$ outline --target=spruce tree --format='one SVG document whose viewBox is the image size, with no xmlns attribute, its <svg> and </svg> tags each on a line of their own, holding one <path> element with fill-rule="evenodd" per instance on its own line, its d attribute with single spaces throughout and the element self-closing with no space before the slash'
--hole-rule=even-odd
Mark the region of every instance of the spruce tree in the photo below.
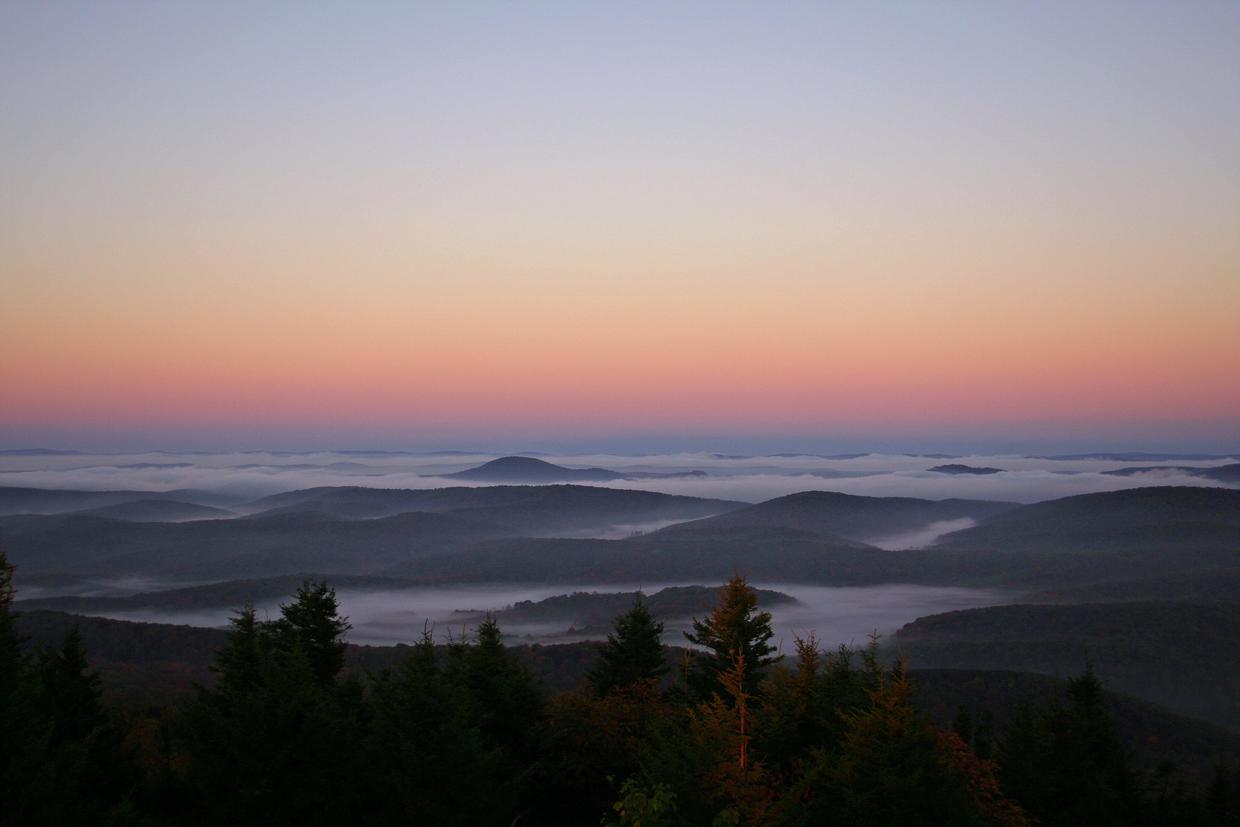
<svg viewBox="0 0 1240 827">
<path fill-rule="evenodd" d="M 16 615 L 11 609 L 14 593 L 12 582 L 13 568 L 8 562 L 4 551 L 0 548 L 0 706 L 3 706 L 5 697 L 15 689 L 22 666 L 21 640 L 16 629 Z"/>
<path fill-rule="evenodd" d="M 493 615 L 489 614 L 478 628 L 474 645 L 466 646 L 449 655 L 444 677 L 455 691 L 461 693 L 465 702 L 465 725 L 478 731 L 485 745 L 497 750 L 501 758 L 501 781 L 496 780 L 496 795 L 507 795 L 512 804 L 509 811 L 518 813 L 528 802 L 537 755 L 538 731 L 544 716 L 543 699 L 527 670 L 514 660 L 503 644 L 501 631 Z"/>
<path fill-rule="evenodd" d="M 351 627 L 348 619 L 339 615 L 335 590 L 322 581 L 307 581 L 297 590 L 294 602 L 281 606 L 282 617 L 273 624 L 278 652 L 286 658 L 296 649 L 304 656 L 316 681 L 323 686 L 332 683 L 343 667 L 346 646 L 343 636 Z"/>
<path fill-rule="evenodd" d="M 32 770 L 31 764 L 38 735 L 31 706 L 32 687 L 28 686 L 26 663 L 21 647 L 22 641 L 16 630 L 16 614 L 11 609 L 14 592 L 12 584 L 13 568 L 8 562 L 4 552 L 0 549 L 0 788 L 19 792 L 28 787 L 27 776 Z M 15 812 L 22 812 L 14 806 L 13 796 L 8 795 L 3 805 Z"/>
<path fill-rule="evenodd" d="M 633 607 L 615 620 L 614 628 L 600 649 L 598 665 L 588 674 L 588 678 L 597 695 L 602 698 L 613 691 L 639 682 L 656 680 L 667 671 L 661 641 L 664 625 L 653 618 L 639 593 Z"/>
<path fill-rule="evenodd" d="M 36 670 L 40 687 L 40 697 L 53 728 L 53 738 L 56 743 L 85 740 L 104 724 L 104 714 L 100 701 L 101 693 L 99 676 L 89 668 L 78 627 L 74 626 L 68 633 L 59 649 L 46 649 L 40 654 Z"/>
<path fill-rule="evenodd" d="M 1047 827 L 1075 825 L 1124 825 L 1132 823 L 1137 813 L 1137 791 L 1127 755 L 1106 708 L 1104 688 L 1090 667 L 1083 674 L 1067 682 L 1068 702 L 1040 711 L 1024 707 L 1009 723 L 997 756 L 1001 780 L 1006 791 Z"/>
<path fill-rule="evenodd" d="M 689 642 L 709 650 L 707 654 L 695 658 L 694 670 L 688 676 L 691 689 L 704 701 L 722 690 L 721 675 L 731 668 L 737 654 L 743 655 L 747 667 L 743 690 L 752 694 L 756 691 L 765 668 L 780 659 L 772 656 L 776 649 L 768 643 L 773 636 L 770 612 L 758 611 L 756 593 L 743 576 L 736 574 L 721 588 L 718 606 L 703 620 L 694 619 L 692 632 L 684 633 Z"/>
<path fill-rule="evenodd" d="M 364 781 L 367 791 L 364 797 L 375 810 L 374 823 L 431 824 L 506 824 L 512 819 L 511 798 L 503 788 L 507 772 L 500 751 L 490 748 L 478 730 L 466 723 L 466 698 L 445 680 L 429 629 L 398 668 L 384 670 L 375 678 L 370 695 L 371 720 L 366 745 L 368 768 Z"/>
<path fill-rule="evenodd" d="M 220 676 L 216 690 L 203 690 L 185 710 L 187 806 L 201 813 L 204 823 L 270 824 L 291 823 L 348 823 L 357 819 L 358 763 L 361 759 L 363 699 L 355 684 L 335 681 L 343 663 L 345 619 L 339 617 L 334 591 L 322 583 L 306 582 L 297 592 L 295 600 L 282 608 L 282 618 L 270 623 L 258 623 L 250 606 L 237 613 L 228 642 L 217 653 L 214 671 Z"/>
<path fill-rule="evenodd" d="M 243 692 L 254 689 L 261 679 L 263 630 L 256 618 L 256 611 L 252 605 L 247 604 L 230 619 L 232 627 L 225 645 L 216 652 L 216 659 L 210 670 L 218 675 L 218 688 L 221 693 Z"/>
</svg>

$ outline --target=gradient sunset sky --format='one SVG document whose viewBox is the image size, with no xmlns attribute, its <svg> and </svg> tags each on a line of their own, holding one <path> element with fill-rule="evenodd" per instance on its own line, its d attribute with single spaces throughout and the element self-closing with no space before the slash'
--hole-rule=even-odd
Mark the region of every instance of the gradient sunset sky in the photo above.
<svg viewBox="0 0 1240 827">
<path fill-rule="evenodd" d="M 3 3 L 0 19 L 0 448 L 551 446 L 822 448 L 1096 447 L 1232 451 L 1240 449 L 1240 2 L 1087 3 Z"/>
</svg>

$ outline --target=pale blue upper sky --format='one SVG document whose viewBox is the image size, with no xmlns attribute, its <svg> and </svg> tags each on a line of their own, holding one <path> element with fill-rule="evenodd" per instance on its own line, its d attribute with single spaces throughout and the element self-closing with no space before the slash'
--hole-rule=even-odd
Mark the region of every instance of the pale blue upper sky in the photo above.
<svg viewBox="0 0 1240 827">
<path fill-rule="evenodd" d="M 587 442 L 632 420 L 616 401 L 683 395 L 638 431 L 661 440 L 677 433 L 814 434 L 814 420 L 785 423 L 790 401 L 853 350 L 870 354 L 809 397 L 825 411 L 821 433 L 860 428 L 897 403 L 930 411 L 923 435 L 913 422 L 871 426 L 873 439 L 957 439 L 976 424 L 1014 439 L 1032 429 L 1011 412 L 1049 398 L 1044 438 L 1080 444 L 1130 412 L 1119 433 L 1227 448 L 1240 436 L 1240 381 L 1227 366 L 1240 356 L 1240 262 L 1240 2 L 466 3 L 13 2 L 0 5 L 0 275 L 10 301 L 0 314 L 15 355 L 0 376 L 12 395 L 0 423 L 25 442 L 67 440 L 77 433 L 182 433 L 187 442 L 243 439 L 244 426 L 333 437 L 390 432 L 394 418 L 435 426 L 461 417 L 471 424 L 442 438 L 502 442 L 504 423 L 483 414 L 512 407 L 521 439 L 553 434 Z M 546 366 L 532 381 L 547 410 L 463 393 L 517 364 Z M 723 384 L 678 385 L 679 377 L 715 374 L 736 364 L 734 382 L 771 401 L 722 422 L 711 417 L 732 402 Z M 957 386 L 892 395 L 871 377 L 909 388 L 946 363 Z M 562 338 L 495 334 L 509 312 L 540 330 L 575 324 Z M 323 382 L 339 422 L 298 421 Z M 400 376 L 430 391 L 424 409 L 387 392 Z M 614 394 L 577 392 L 592 370 L 616 381 Z M 320 375 L 287 380 L 299 350 L 322 366 Z M 406 354 L 406 362 L 356 377 L 383 352 Z M 406 364 L 429 352 L 448 370 L 411 372 Z M 252 417 L 246 406 L 259 386 L 273 388 Z M 649 371 L 618 356 L 622 337 Z M 148 396 L 173 400 L 148 420 Z M 805 331 L 829 316 L 838 334 Z M 1096 387 L 1096 400 L 1089 370 L 1120 378 Z M 662 349 L 641 344 L 677 329 Z M 240 399 L 195 418 L 214 399 Z M 718 360 L 693 348 L 718 341 Z M 1040 361 L 1063 366 L 1067 379 L 1043 370 Z"/>
</svg>

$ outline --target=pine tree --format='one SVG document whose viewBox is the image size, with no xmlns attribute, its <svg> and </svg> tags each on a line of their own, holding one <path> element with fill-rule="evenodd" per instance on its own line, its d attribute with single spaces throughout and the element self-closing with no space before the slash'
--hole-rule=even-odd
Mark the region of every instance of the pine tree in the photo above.
<svg viewBox="0 0 1240 827">
<path fill-rule="evenodd" d="M 632 608 L 616 619 L 613 629 L 600 649 L 598 665 L 589 673 L 588 678 L 597 695 L 602 697 L 617 689 L 630 686 L 641 681 L 654 681 L 667 671 L 661 641 L 664 625 L 653 618 L 639 594 Z"/>
<path fill-rule="evenodd" d="M 684 633 L 689 642 L 708 649 L 711 653 L 695 658 L 695 668 L 688 676 L 691 689 L 704 701 L 723 690 L 720 675 L 732 667 L 735 655 L 742 654 L 748 667 L 745 677 L 744 690 L 751 694 L 755 693 L 765 668 L 780 659 L 772 656 L 776 649 L 768 643 L 773 636 L 770 612 L 758 611 L 756 593 L 741 575 L 735 574 L 721 590 L 719 603 L 707 618 L 693 621 L 693 631 Z"/>
</svg>

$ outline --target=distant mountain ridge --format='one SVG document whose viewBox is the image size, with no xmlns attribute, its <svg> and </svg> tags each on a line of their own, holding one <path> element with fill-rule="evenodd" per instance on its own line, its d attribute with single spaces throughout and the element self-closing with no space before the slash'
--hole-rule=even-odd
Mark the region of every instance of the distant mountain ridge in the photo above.
<svg viewBox="0 0 1240 827">
<path fill-rule="evenodd" d="M 1171 473 L 1196 477 L 1231 484 L 1240 484 L 1240 462 L 1226 465 L 1210 467 L 1192 466 L 1154 466 L 1130 467 L 1101 472 L 1106 475 L 1126 477 L 1147 474 Z"/>
<path fill-rule="evenodd" d="M 524 532 L 549 532 L 553 534 L 602 523 L 633 523 L 696 519 L 749 505 L 738 501 L 708 499 L 637 490 L 564 484 L 535 486 L 531 485 L 462 486 L 427 489 L 389 489 L 348 486 L 305 489 L 266 497 L 238 508 L 253 515 L 310 511 L 340 519 L 371 519 L 411 511 L 451 513 L 517 528 Z"/>
<path fill-rule="evenodd" d="M 640 594 L 643 603 L 653 616 L 660 620 L 681 619 L 708 614 L 718 602 L 720 587 L 690 585 L 667 587 L 648 594 L 636 592 L 576 592 L 552 596 L 539 600 L 520 600 L 510 607 L 492 612 L 503 628 L 505 624 L 558 623 L 577 632 L 610 631 L 613 621 L 632 607 Z M 770 589 L 754 589 L 760 604 L 763 608 L 797 602 L 792 596 Z M 457 611 L 457 615 L 467 623 L 481 622 L 485 615 L 481 612 Z"/>
<path fill-rule="evenodd" d="M 1240 726 L 1240 661 L 1218 655 L 1233 649 L 1240 638 L 1240 606 L 1137 602 L 1051 606 L 1018 604 L 955 611 L 923 617 L 898 630 L 894 640 L 908 657 L 910 668 L 1002 669 L 1060 675 L 1076 673 L 1090 663 L 1109 686 L 1177 710 L 1233 727 Z"/>
<path fill-rule="evenodd" d="M 275 495 L 238 508 L 253 512 L 245 518 L 200 520 L 189 522 L 132 522 L 80 514 L 0 516 L 0 541 L 12 561 L 30 573 L 70 572 L 82 576 L 142 575 L 194 579 L 230 579 L 281 575 L 307 571 L 374 575 L 428 556 L 448 556 L 488 539 L 551 536 L 698 518 L 741 507 L 742 503 L 600 487 L 556 485 L 468 487 L 425 489 L 318 488 Z"/>
<path fill-rule="evenodd" d="M 899 497 L 869 497 L 825 491 L 807 491 L 781 497 L 698 521 L 671 526 L 657 533 L 663 535 L 687 532 L 731 530 L 743 527 L 762 527 L 791 529 L 857 542 L 868 542 L 879 537 L 924 527 L 932 523 L 965 518 L 983 519 L 1016 508 L 1016 504 L 997 501 L 956 499 L 934 500 Z"/>
<path fill-rule="evenodd" d="M 1099 452 L 1031 457 L 1033 458 L 1060 461 L 1087 460 L 1102 460 L 1124 462 L 1185 461 L 1197 461 L 1227 459 L 1240 459 L 1240 453 L 1228 454 L 1174 453 L 1139 452 Z"/>
<path fill-rule="evenodd" d="M 532 457 L 522 456 L 507 456 L 490 461 L 476 467 L 453 473 L 435 475 L 443 478 L 476 481 L 519 483 L 581 482 L 586 481 L 613 481 L 625 478 L 623 474 L 608 469 L 596 468 L 572 469 Z"/>
<path fill-rule="evenodd" d="M 0 516 L 22 514 L 55 514 L 75 512 L 141 501 L 168 500 L 207 507 L 226 506 L 244 499 L 235 496 L 199 490 L 181 489 L 165 491 L 123 490 L 107 490 L 103 491 L 0 486 Z"/>
<path fill-rule="evenodd" d="M 297 573 L 272 577 L 243 580 L 230 580 L 202 585 L 140 593 L 124 596 L 57 596 L 17 600 L 16 605 L 21 611 L 48 610 L 87 613 L 142 610 L 185 611 L 224 607 L 235 608 L 270 600 L 288 598 L 305 580 L 329 580 L 333 587 L 342 590 L 380 590 L 408 588 L 416 584 L 398 578 L 341 574 Z"/>
<path fill-rule="evenodd" d="M 1162 550 L 1172 554 L 1186 547 L 1240 551 L 1240 491 L 1225 487 L 1159 486 L 1071 496 L 1022 506 L 990 517 L 977 526 L 948 534 L 937 545 L 943 549 L 982 549 L 1006 552 L 1072 553 L 1110 551 Z"/>
<path fill-rule="evenodd" d="M 177 522 L 206 519 L 227 519 L 237 516 L 234 512 L 219 508 L 174 500 L 153 499 L 128 501 L 86 510 L 71 512 L 76 515 L 93 516 L 135 522 Z"/>
<path fill-rule="evenodd" d="M 1004 472 L 1005 469 L 990 467 L 984 467 L 972 466 L 956 463 L 933 466 L 928 471 L 947 474 L 964 475 L 990 475 Z"/>
</svg>

